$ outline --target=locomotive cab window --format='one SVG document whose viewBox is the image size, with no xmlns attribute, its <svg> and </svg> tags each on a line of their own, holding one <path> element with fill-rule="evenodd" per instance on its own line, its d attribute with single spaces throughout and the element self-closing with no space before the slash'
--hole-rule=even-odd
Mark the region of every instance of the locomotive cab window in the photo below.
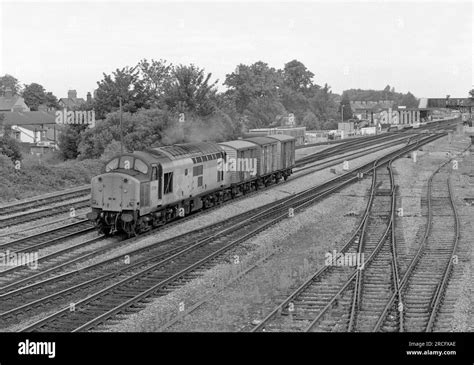
<svg viewBox="0 0 474 365">
<path fill-rule="evenodd" d="M 135 159 L 134 169 L 139 172 L 145 174 L 147 174 L 148 170 L 148 166 L 142 161 L 139 159 Z M 157 179 L 152 179 L 155 180 Z M 155 169 L 156 171 L 156 168 Z"/>
<path fill-rule="evenodd" d="M 114 170 L 118 168 L 119 160 L 120 159 L 116 158 L 112 160 L 106 165 L 105 171 L 107 172 L 111 172 L 109 171 Z"/>
<path fill-rule="evenodd" d="M 172 193 L 173 189 L 173 172 L 169 172 L 164 174 L 164 194 Z"/>
<path fill-rule="evenodd" d="M 120 159 L 119 168 L 122 169 L 130 170 L 133 169 L 133 157 L 129 156 L 122 156 Z"/>
<path fill-rule="evenodd" d="M 158 180 L 157 168 L 158 167 L 154 166 L 152 168 L 152 175 L 151 180 L 154 181 Z"/>
</svg>

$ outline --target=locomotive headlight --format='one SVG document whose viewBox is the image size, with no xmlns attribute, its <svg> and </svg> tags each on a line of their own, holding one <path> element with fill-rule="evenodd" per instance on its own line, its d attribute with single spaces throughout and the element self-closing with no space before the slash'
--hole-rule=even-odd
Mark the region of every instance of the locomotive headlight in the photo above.
<svg viewBox="0 0 474 365">
<path fill-rule="evenodd" d="M 123 189 L 125 190 L 122 192 L 127 193 L 127 189 Z"/>
</svg>

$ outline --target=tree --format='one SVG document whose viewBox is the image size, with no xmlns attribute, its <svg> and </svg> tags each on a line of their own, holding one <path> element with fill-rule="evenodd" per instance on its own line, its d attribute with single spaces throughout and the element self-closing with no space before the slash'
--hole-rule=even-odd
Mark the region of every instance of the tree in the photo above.
<svg viewBox="0 0 474 365">
<path fill-rule="evenodd" d="M 402 103 L 399 105 L 403 105 L 410 108 L 415 107 L 417 107 L 419 103 L 418 99 L 411 93 L 409 92 L 406 93 L 408 94 L 403 95 L 400 102 Z"/>
<path fill-rule="evenodd" d="M 251 128 L 272 127 L 283 122 L 283 118 L 288 117 L 289 113 L 278 99 L 273 98 L 269 96 L 254 99 L 249 103 L 243 114 L 245 118 L 247 128 Z"/>
<path fill-rule="evenodd" d="M 474 89 L 471 89 L 469 92 L 470 98 L 473 99 L 474 99 Z"/>
<path fill-rule="evenodd" d="M 227 94 L 234 99 L 237 111 L 242 114 L 251 102 L 259 98 L 274 99 L 278 99 L 280 90 L 283 84 L 283 78 L 281 70 L 277 70 L 269 66 L 265 62 L 259 61 L 249 66 L 240 64 L 233 73 L 226 75 L 226 79 L 224 83 L 229 89 Z"/>
<path fill-rule="evenodd" d="M 160 106 L 164 96 L 165 92 L 172 80 L 172 75 L 173 67 L 170 63 L 169 66 L 166 61 L 162 60 L 157 61 L 152 59 L 149 63 L 145 58 L 139 62 L 138 66 L 140 70 L 146 92 L 150 99 L 150 103 L 156 106 Z"/>
<path fill-rule="evenodd" d="M 56 96 L 51 92 L 46 92 L 45 95 L 45 103 L 48 109 L 58 109 L 60 108 L 58 100 Z"/>
<path fill-rule="evenodd" d="M 338 104 L 335 100 L 335 96 L 332 92 L 330 86 L 326 83 L 323 87 L 316 90 L 313 97 L 309 101 L 311 111 L 321 120 L 326 121 L 330 119 L 334 119 L 338 118 L 339 108 Z"/>
<path fill-rule="evenodd" d="M 283 74 L 284 84 L 292 90 L 298 92 L 307 93 L 313 86 L 312 78 L 315 77 L 313 73 L 307 69 L 305 65 L 299 61 L 293 60 L 284 65 Z"/>
<path fill-rule="evenodd" d="M 149 147 L 153 144 L 162 140 L 164 132 L 173 122 L 173 117 L 168 111 L 157 109 L 141 109 L 135 113 L 123 112 L 123 120 L 124 150 L 129 151 L 138 150 L 142 150 Z M 95 128 L 88 128 L 81 134 L 81 138 L 77 148 L 80 159 L 89 158 L 99 158 L 104 152 L 107 146 L 113 141 L 120 141 L 120 116 L 118 112 L 108 113 L 105 119 L 97 122 Z"/>
<path fill-rule="evenodd" d="M 309 111 L 307 112 L 306 112 L 303 118 L 302 125 L 306 127 L 308 131 L 309 130 L 320 130 L 322 126 L 321 122 L 319 120 L 313 112 Z"/>
<path fill-rule="evenodd" d="M 127 66 L 121 69 L 117 69 L 111 75 L 103 74 L 103 79 L 97 82 L 98 86 L 96 92 L 96 96 L 94 100 L 94 108 L 99 119 L 103 119 L 107 113 L 118 110 L 121 98 L 124 112 L 135 112 L 140 108 L 148 106 L 148 96 L 146 92 L 144 82 L 140 77 L 138 66 L 131 68 Z"/>
<path fill-rule="evenodd" d="M 418 100 L 412 93 L 408 91 L 407 94 L 396 92 L 394 87 L 390 88 L 388 84 L 383 90 L 369 90 L 355 89 L 345 90 L 344 93 L 348 96 L 350 100 L 359 101 L 370 101 L 379 102 L 384 100 L 388 100 L 393 101 L 393 106 L 404 105 L 408 107 L 418 107 Z"/>
<path fill-rule="evenodd" d="M 308 70 L 304 64 L 296 60 L 294 60 L 285 64 L 283 71 L 282 70 L 283 86 L 279 94 L 281 102 L 288 111 L 294 114 L 298 125 L 302 122 L 306 111 L 310 110 L 310 98 L 315 95 L 320 86 L 314 85 L 312 79 L 315 75 L 310 71 Z"/>
<path fill-rule="evenodd" d="M 24 86 L 23 94 L 22 95 L 25 101 L 25 102 L 32 111 L 37 111 L 39 106 L 39 105 L 43 104 L 47 101 L 45 89 L 42 85 L 35 83 Z"/>
<path fill-rule="evenodd" d="M 77 158 L 79 154 L 78 146 L 80 142 L 81 138 L 81 133 L 84 132 L 87 127 L 86 125 L 67 125 L 62 127 L 58 137 L 58 145 L 61 156 L 64 160 Z"/>
<path fill-rule="evenodd" d="M 5 76 L 0 77 L 0 96 L 3 96 L 7 88 L 11 89 L 13 94 L 17 94 L 21 91 L 21 87 L 18 80 L 14 77 L 8 74 L 3 75 Z"/>
<path fill-rule="evenodd" d="M 327 121 L 323 124 L 322 129 L 325 130 L 330 130 L 337 129 L 337 122 L 333 121 Z"/>
<path fill-rule="evenodd" d="M 205 74 L 204 70 L 192 65 L 188 66 L 180 65 L 174 68 L 172 74 L 173 78 L 171 82 L 167 87 L 165 101 L 167 106 L 173 111 L 180 113 L 195 113 L 201 116 L 210 115 L 215 110 L 216 100 L 216 93 L 217 91 L 215 87 L 219 80 L 210 83 L 211 73 Z"/>
</svg>

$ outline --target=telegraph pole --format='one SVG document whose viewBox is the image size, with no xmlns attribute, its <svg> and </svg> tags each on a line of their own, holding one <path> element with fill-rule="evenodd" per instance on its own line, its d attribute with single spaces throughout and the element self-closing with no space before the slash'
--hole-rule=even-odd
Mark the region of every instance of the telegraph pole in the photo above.
<svg viewBox="0 0 474 365">
<path fill-rule="evenodd" d="M 123 154 L 123 130 L 122 113 L 122 97 L 119 97 L 119 101 L 120 115 L 120 138 L 121 150 L 121 154 Z"/>
</svg>

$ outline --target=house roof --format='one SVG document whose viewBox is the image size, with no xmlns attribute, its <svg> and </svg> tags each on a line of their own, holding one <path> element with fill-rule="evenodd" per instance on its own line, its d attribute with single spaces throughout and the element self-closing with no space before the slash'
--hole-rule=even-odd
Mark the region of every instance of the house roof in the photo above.
<svg viewBox="0 0 474 365">
<path fill-rule="evenodd" d="M 48 124 L 55 124 L 55 114 L 50 112 L 42 111 L 30 111 L 28 112 L 1 112 L 4 116 L 3 125 L 9 125 L 30 126 Z"/>
<path fill-rule="evenodd" d="M 85 100 L 82 98 L 61 98 L 60 97 L 59 102 L 63 104 L 68 108 L 73 108 L 81 105 L 85 103 Z"/>
<path fill-rule="evenodd" d="M 25 129 L 31 131 L 41 131 L 46 130 L 48 129 L 44 128 L 40 125 L 27 125 L 24 124 L 20 125 L 14 125 L 20 127 L 23 129 Z M 15 128 L 14 126 L 13 128 Z"/>
<path fill-rule="evenodd" d="M 0 110 L 11 110 L 13 107 L 21 97 L 22 96 L 16 95 L 11 96 L 13 97 L 9 97 L 1 96 L 0 99 Z"/>
</svg>

